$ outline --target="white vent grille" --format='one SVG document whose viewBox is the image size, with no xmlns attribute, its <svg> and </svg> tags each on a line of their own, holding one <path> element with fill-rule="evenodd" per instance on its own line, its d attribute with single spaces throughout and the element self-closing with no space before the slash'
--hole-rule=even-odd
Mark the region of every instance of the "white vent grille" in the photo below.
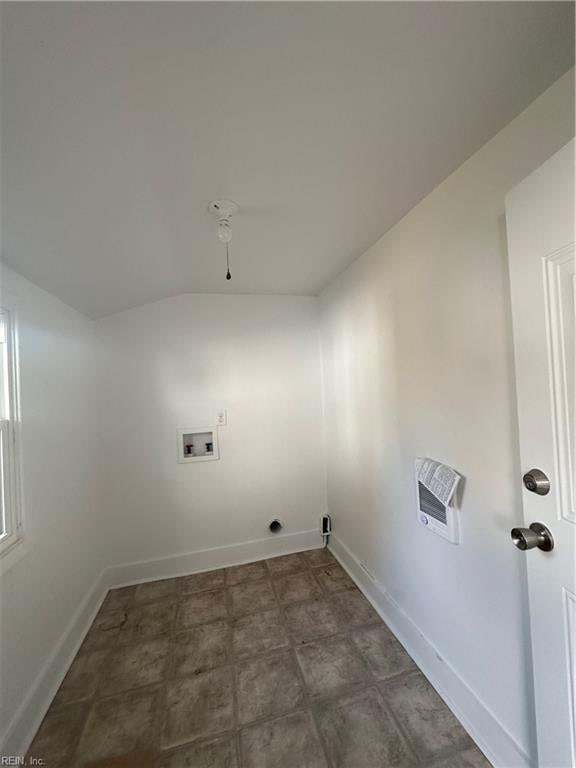
<svg viewBox="0 0 576 768">
<path fill-rule="evenodd" d="M 444 525 L 447 525 L 447 514 L 446 507 L 418 480 L 419 505 L 420 511 L 433 518 Z"/>
</svg>

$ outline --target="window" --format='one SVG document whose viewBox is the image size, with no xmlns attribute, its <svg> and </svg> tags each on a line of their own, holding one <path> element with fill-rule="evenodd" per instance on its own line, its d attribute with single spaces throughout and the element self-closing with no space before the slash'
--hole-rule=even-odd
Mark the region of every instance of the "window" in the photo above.
<svg viewBox="0 0 576 768">
<path fill-rule="evenodd" d="M 18 436 L 19 414 L 16 336 L 13 314 L 9 311 L 0 307 L 0 554 L 4 553 L 18 542 L 22 536 L 21 498 L 19 482 L 19 455 Z"/>
</svg>

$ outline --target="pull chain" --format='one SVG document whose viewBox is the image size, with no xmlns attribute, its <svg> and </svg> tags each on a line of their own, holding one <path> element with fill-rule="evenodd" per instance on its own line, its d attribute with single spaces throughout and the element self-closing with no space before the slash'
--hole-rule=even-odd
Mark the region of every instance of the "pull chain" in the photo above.
<svg viewBox="0 0 576 768">
<path fill-rule="evenodd" d="M 226 279 L 229 280 L 231 279 L 231 275 L 229 265 L 229 245 L 230 244 L 226 243 L 226 260 L 227 268 Z"/>
</svg>

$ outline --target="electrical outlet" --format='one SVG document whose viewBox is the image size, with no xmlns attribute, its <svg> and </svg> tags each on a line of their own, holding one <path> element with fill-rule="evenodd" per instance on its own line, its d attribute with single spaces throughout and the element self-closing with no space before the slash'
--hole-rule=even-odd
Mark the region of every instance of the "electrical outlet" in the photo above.
<svg viewBox="0 0 576 768">
<path fill-rule="evenodd" d="M 227 421 L 227 418 L 226 409 L 219 409 L 216 413 L 216 425 L 218 426 L 222 426 L 226 425 Z"/>
</svg>

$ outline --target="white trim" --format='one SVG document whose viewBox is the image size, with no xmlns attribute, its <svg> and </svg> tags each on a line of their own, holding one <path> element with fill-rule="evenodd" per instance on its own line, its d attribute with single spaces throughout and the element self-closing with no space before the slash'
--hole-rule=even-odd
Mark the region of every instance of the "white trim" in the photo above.
<svg viewBox="0 0 576 768">
<path fill-rule="evenodd" d="M 178 555 L 121 565 L 108 569 L 108 584 L 115 587 L 126 586 L 144 581 L 155 580 L 221 568 L 290 553 L 321 547 L 322 540 L 318 529 L 288 534 L 271 534 L 267 538 L 250 541 L 232 545 L 195 551 Z"/>
<path fill-rule="evenodd" d="M 10 723 L 0 735 L 0 754 L 13 755 L 25 754 L 87 633 L 100 607 L 109 588 L 235 565 L 319 547 L 322 543 L 319 531 L 314 529 L 290 534 L 271 534 L 266 538 L 223 547 L 208 549 L 162 558 L 116 566 L 106 569 L 97 580 L 93 588 L 72 617 L 51 655 L 47 658 Z"/>
<path fill-rule="evenodd" d="M 532 764 L 529 756 L 469 686 L 441 655 L 413 621 L 382 587 L 365 570 L 358 559 L 342 541 L 332 534 L 330 548 L 332 552 L 414 660 L 424 674 L 495 768 L 531 768 Z"/>
<path fill-rule="evenodd" d="M 575 649 L 576 637 L 576 596 L 565 588 L 563 588 L 562 593 L 564 613 L 564 626 L 566 653 L 567 671 L 567 676 L 569 683 L 569 706 L 571 733 L 571 741 L 572 761 L 576 763 L 576 653 Z"/>
<path fill-rule="evenodd" d="M 91 625 L 101 605 L 107 591 L 105 572 L 100 575 L 91 591 L 80 605 L 72 617 L 53 651 L 44 662 L 34 682 L 24 697 L 14 716 L 0 737 L 0 755 L 24 755 L 30 744 L 63 680 L 66 673 L 81 645 L 86 633 Z"/>
<path fill-rule="evenodd" d="M 554 448 L 554 457 L 560 506 L 559 517 L 576 525 L 576 511 L 574 503 L 574 481 L 572 436 L 569 427 L 569 374 L 568 355 L 565 342 L 566 338 L 562 308 L 563 301 L 561 281 L 563 266 L 574 267 L 575 243 L 570 244 L 542 258 L 543 279 L 546 316 L 546 331 L 549 373 L 549 380 Z M 568 279 L 574 280 L 574 270 Z"/>
<path fill-rule="evenodd" d="M 24 532 L 23 496 L 21 467 L 22 463 L 20 434 L 21 420 L 19 353 L 17 319 L 16 312 L 3 302 L 0 308 L 0 315 L 3 319 L 6 333 L 6 377 L 8 412 L 8 418 L 2 421 L 2 441 L 5 447 L 6 459 L 2 463 L 4 503 L 7 514 L 6 525 L 6 532 L 0 539 L 0 558 L 4 557 L 23 541 Z"/>
</svg>

